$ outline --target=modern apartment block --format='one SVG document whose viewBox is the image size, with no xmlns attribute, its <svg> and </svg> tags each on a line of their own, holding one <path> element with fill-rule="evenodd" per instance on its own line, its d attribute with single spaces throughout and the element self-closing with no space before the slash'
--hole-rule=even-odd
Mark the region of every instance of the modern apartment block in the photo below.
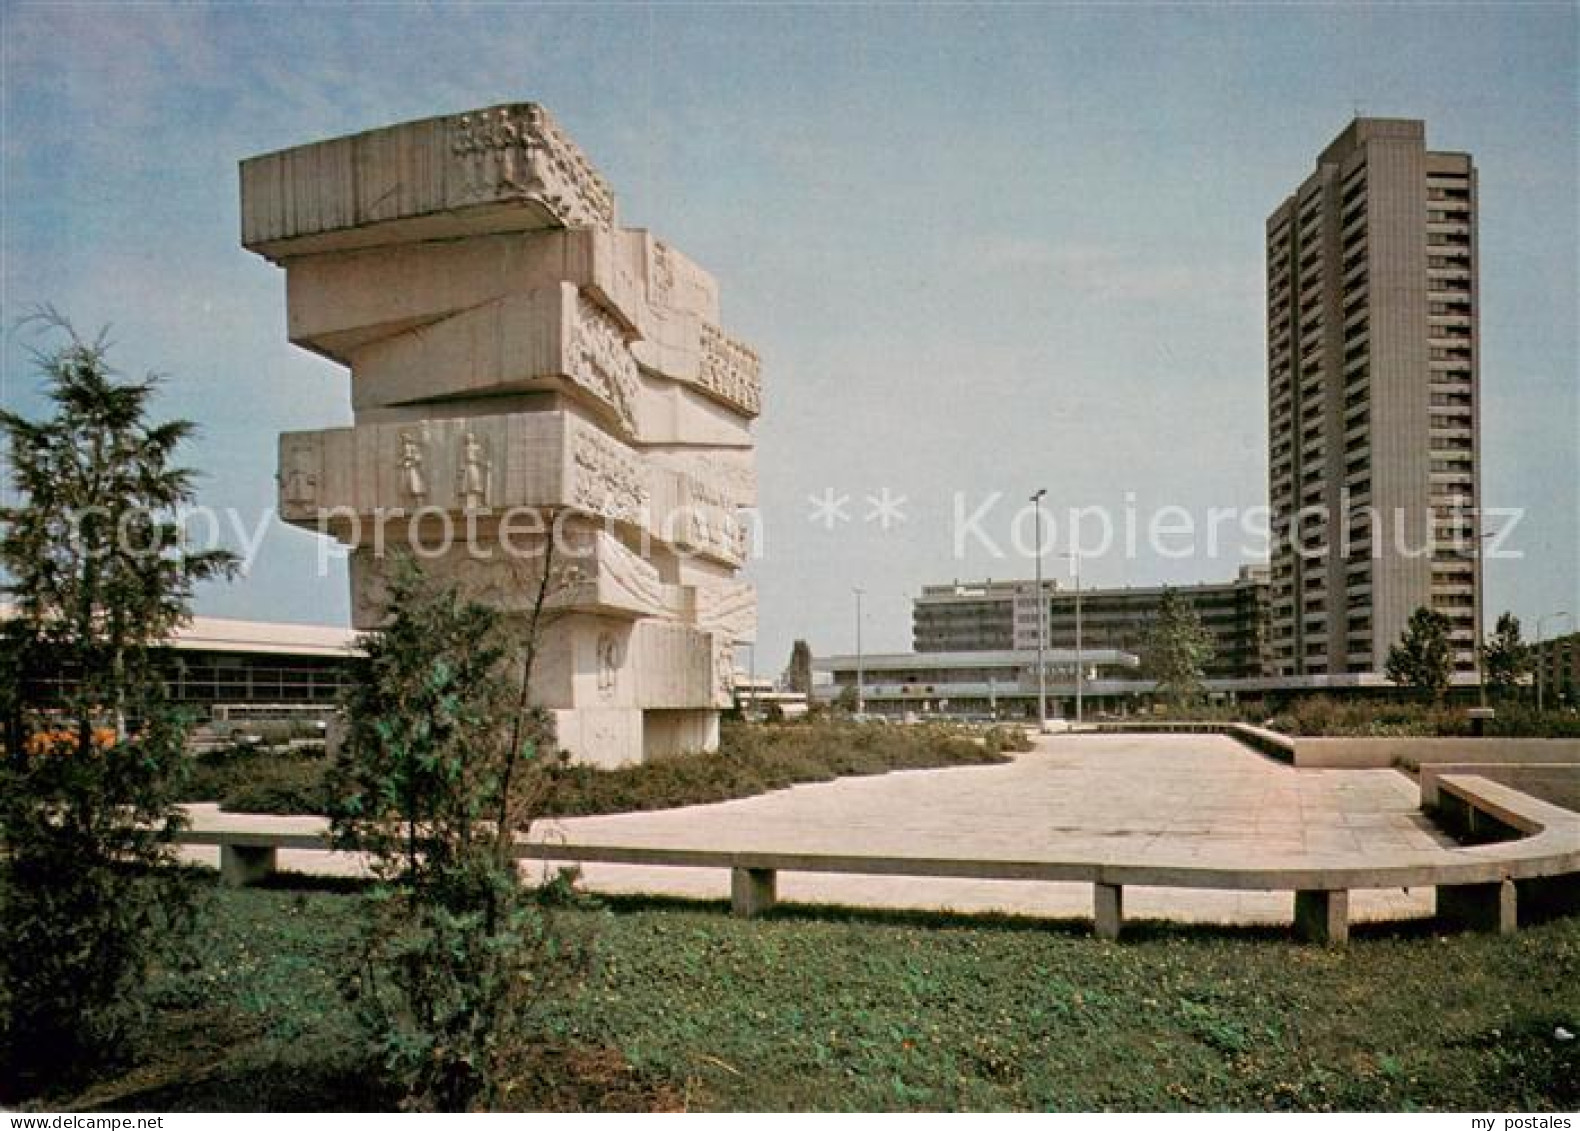
<svg viewBox="0 0 1580 1131">
<path fill-rule="evenodd" d="M 927 586 L 913 603 L 913 645 L 917 653 L 1024 652 L 1036 649 L 1038 605 L 1034 580 L 988 581 Z M 1204 674 L 1212 679 L 1251 679 L 1269 674 L 1265 644 L 1269 576 L 1265 567 L 1245 567 L 1234 580 L 1174 587 L 1195 609 L 1215 639 L 1216 655 Z M 1087 589 L 1080 593 L 1082 650 L 1139 653 L 1162 598 L 1164 587 Z M 1048 649 L 1073 650 L 1076 642 L 1076 592 L 1044 580 Z"/>
<path fill-rule="evenodd" d="M 1553 639 L 1536 642 L 1532 647 L 1533 673 L 1534 680 L 1542 689 L 1544 705 L 1580 705 L 1580 633 L 1570 633 Z"/>
<path fill-rule="evenodd" d="M 1266 221 L 1270 484 L 1273 542 L 1270 634 L 1275 676 L 1378 672 L 1414 609 L 1429 605 L 1450 617 L 1457 670 L 1473 671 L 1479 623 L 1479 375 L 1476 169 L 1467 154 L 1428 151 L 1421 121 L 1357 118 L 1318 156 L 1315 170 Z"/>
</svg>

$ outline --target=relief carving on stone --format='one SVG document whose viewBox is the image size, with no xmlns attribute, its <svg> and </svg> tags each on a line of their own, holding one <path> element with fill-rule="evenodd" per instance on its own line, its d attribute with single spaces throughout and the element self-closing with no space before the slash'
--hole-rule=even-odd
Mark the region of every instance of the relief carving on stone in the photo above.
<svg viewBox="0 0 1580 1131">
<path fill-rule="evenodd" d="M 426 470 L 427 451 L 429 438 L 426 423 L 415 428 L 401 429 L 398 434 L 398 448 L 396 464 L 399 474 L 400 494 L 419 504 L 426 501 L 428 494 L 428 484 Z"/>
<path fill-rule="evenodd" d="M 696 587 L 693 598 L 693 622 L 699 630 L 715 634 L 733 642 L 751 641 L 756 635 L 756 598 L 754 586 L 746 582 L 723 581 Z"/>
<path fill-rule="evenodd" d="M 597 677 L 597 687 L 600 697 L 606 700 L 612 700 L 615 696 L 618 686 L 620 669 L 623 663 L 623 650 L 617 636 L 612 632 L 605 631 L 599 635 L 595 644 Z"/>
<path fill-rule="evenodd" d="M 574 483 L 572 493 L 573 506 L 590 513 L 632 523 L 640 522 L 649 500 L 644 474 L 637 456 L 623 445 L 588 426 L 575 427 L 573 434 Z"/>
<path fill-rule="evenodd" d="M 654 566 L 607 534 L 600 534 L 598 538 L 597 565 L 600 581 L 606 580 L 629 605 L 646 609 L 655 614 L 663 612 L 670 603 L 667 587 Z"/>
<path fill-rule="evenodd" d="M 740 561 L 748 542 L 744 527 L 736 513 L 734 501 L 729 488 L 723 484 L 681 472 L 683 526 L 674 531 L 678 542 L 691 548 L 704 550 L 727 561 Z"/>
<path fill-rule="evenodd" d="M 282 510 L 292 514 L 298 514 L 315 506 L 319 500 L 320 478 L 319 452 L 316 443 L 299 440 L 285 444 L 279 475 L 279 482 Z"/>
<path fill-rule="evenodd" d="M 473 430 L 467 429 L 462 436 L 457 469 L 457 495 L 465 511 L 488 510 L 492 505 L 492 490 L 493 466 L 486 441 L 479 438 Z"/>
<path fill-rule="evenodd" d="M 612 408 L 627 434 L 635 431 L 635 402 L 639 385 L 636 363 L 614 318 L 584 295 L 578 293 L 570 352 L 571 380 Z"/>
<path fill-rule="evenodd" d="M 594 168 L 540 106 L 529 104 L 497 107 L 450 119 L 450 151 L 461 163 L 464 179 L 457 203 L 490 201 L 509 196 L 534 195 L 550 206 L 567 226 L 610 226 L 614 218 L 614 195 Z"/>
<path fill-rule="evenodd" d="M 674 269 L 670 251 L 667 245 L 661 241 L 654 239 L 651 244 L 651 251 L 649 287 L 649 300 L 654 306 L 671 307 L 675 282 Z"/>
<path fill-rule="evenodd" d="M 760 359 L 751 348 L 729 336 L 716 326 L 704 321 L 701 325 L 701 350 L 697 380 L 701 387 L 749 416 L 758 416 L 761 410 Z"/>
<path fill-rule="evenodd" d="M 565 551 L 571 558 L 563 567 L 566 571 L 550 594 L 549 605 L 557 609 L 586 609 L 632 616 L 660 616 L 672 614 L 678 605 L 678 591 L 662 581 L 657 569 L 606 532 L 598 531 L 579 544 L 575 542 Z"/>
</svg>

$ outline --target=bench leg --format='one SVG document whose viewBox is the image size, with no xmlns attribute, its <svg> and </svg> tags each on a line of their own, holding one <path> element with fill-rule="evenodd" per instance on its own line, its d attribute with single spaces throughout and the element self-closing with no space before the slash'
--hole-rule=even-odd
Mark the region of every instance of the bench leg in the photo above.
<svg viewBox="0 0 1580 1131">
<path fill-rule="evenodd" d="M 276 869 L 277 849 L 269 847 L 221 845 L 220 866 L 222 882 L 229 887 L 240 887 L 260 883 Z"/>
<path fill-rule="evenodd" d="M 1099 938 L 1111 940 L 1117 939 L 1121 932 L 1123 921 L 1123 890 L 1121 885 L 1100 883 L 1094 883 L 1094 920 L 1095 932 Z"/>
<path fill-rule="evenodd" d="M 731 912 L 738 917 L 755 917 L 771 909 L 776 904 L 776 871 L 771 869 L 733 868 L 731 876 Z"/>
<path fill-rule="evenodd" d="M 1348 910 L 1349 892 L 1344 890 L 1310 890 L 1296 892 L 1294 925 L 1296 936 L 1305 941 L 1329 945 L 1342 945 L 1347 942 L 1349 922 Z"/>
<path fill-rule="evenodd" d="M 1517 926 L 1517 890 L 1513 881 L 1505 879 L 1500 882 L 1462 885 L 1439 885 L 1437 889 L 1437 916 L 1445 922 L 1468 929 L 1506 935 L 1514 932 Z"/>
</svg>

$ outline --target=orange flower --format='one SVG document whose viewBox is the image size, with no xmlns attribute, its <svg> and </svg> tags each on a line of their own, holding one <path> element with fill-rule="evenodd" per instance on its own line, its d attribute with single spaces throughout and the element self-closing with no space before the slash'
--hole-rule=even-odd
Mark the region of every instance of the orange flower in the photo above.
<svg viewBox="0 0 1580 1131">
<path fill-rule="evenodd" d="M 36 731 L 28 736 L 24 745 L 25 754 L 32 756 L 65 755 L 76 751 L 78 744 L 77 731 L 63 728 Z M 101 727 L 93 729 L 90 740 L 92 747 L 101 751 L 110 749 L 117 743 L 114 729 Z"/>
</svg>

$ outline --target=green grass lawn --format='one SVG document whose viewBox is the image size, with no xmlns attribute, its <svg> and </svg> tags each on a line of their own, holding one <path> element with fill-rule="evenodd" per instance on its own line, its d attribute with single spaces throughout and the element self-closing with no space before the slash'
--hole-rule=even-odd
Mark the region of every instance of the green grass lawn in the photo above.
<svg viewBox="0 0 1580 1131">
<path fill-rule="evenodd" d="M 735 921 L 716 906 L 632 900 L 565 913 L 568 929 L 597 933 L 599 959 L 584 989 L 548 1018 L 549 1057 L 522 1101 L 524 1106 L 731 1109 L 1574 1109 L 1580 1106 L 1580 1041 L 1558 1042 L 1554 1027 L 1580 1032 L 1580 919 L 1557 920 L 1505 938 L 1362 929 L 1345 951 L 1298 945 L 1274 932 L 1143 926 L 1119 945 L 1095 941 L 1082 924 L 781 910 L 765 920 Z M 74 1109 L 357 1108 L 390 1104 L 356 1047 L 354 1028 L 336 990 L 337 970 L 354 922 L 357 896 L 323 889 L 217 891 L 202 966 L 153 978 L 146 991 L 156 1010 L 139 1064 L 60 1104 Z"/>
</svg>

